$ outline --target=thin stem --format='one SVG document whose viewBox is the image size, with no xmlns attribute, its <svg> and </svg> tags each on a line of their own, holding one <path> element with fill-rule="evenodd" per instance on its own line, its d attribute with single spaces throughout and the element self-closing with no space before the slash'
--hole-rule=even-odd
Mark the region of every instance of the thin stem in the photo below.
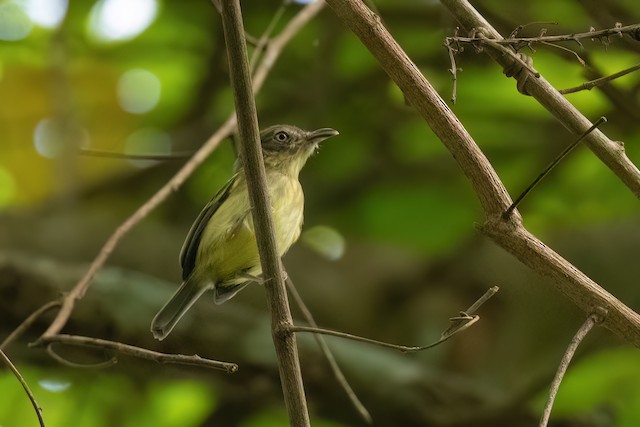
<svg viewBox="0 0 640 427">
<path fill-rule="evenodd" d="M 329 365 L 336 379 L 343 389 L 354 407 L 363 420 L 368 424 L 372 424 L 373 420 L 369 412 L 360 400 L 352 388 L 338 364 L 325 339 L 319 334 L 314 334 L 314 337 Z M 314 328 L 319 328 L 311 312 L 306 305 L 290 278 L 287 278 L 286 282 L 288 289 L 296 304 L 299 308 L 306 322 Z"/>
<path fill-rule="evenodd" d="M 488 290 L 477 300 L 470 306 L 466 312 L 461 312 L 459 316 L 454 317 L 450 319 L 452 323 L 450 327 L 445 330 L 437 341 L 423 346 L 410 346 L 394 344 L 342 332 L 327 329 L 319 328 L 315 326 L 292 326 L 291 330 L 294 332 L 306 332 L 333 336 L 363 342 L 370 344 L 403 352 L 417 352 L 432 348 L 446 341 L 455 335 L 467 329 L 479 320 L 480 316 L 474 314 L 482 305 L 498 292 L 499 288 L 496 285 Z"/>
<path fill-rule="evenodd" d="M 561 383 L 568 367 L 578 346 L 595 325 L 603 322 L 604 318 L 603 314 L 599 313 L 592 313 L 581 326 L 571 341 L 561 360 L 554 378 L 552 382 L 548 399 L 539 424 L 539 427 L 546 427 L 548 423 L 555 399 Z"/>
<path fill-rule="evenodd" d="M 290 329 L 291 331 L 296 333 L 303 332 L 333 336 L 366 343 L 382 347 L 400 351 L 404 353 L 417 352 L 432 348 L 444 342 L 456 334 L 465 330 L 479 320 L 479 316 L 478 315 L 466 318 L 467 322 L 448 335 L 444 335 L 435 342 L 422 346 L 410 346 L 395 344 L 338 331 L 321 328 L 294 325 Z M 460 316 L 453 319 L 456 320 L 461 320 Z"/>
<path fill-rule="evenodd" d="M 282 17 L 287 7 L 291 2 L 290 0 L 284 0 L 274 14 L 271 20 L 267 26 L 265 30 L 255 46 L 255 52 L 250 61 L 250 69 L 252 73 L 259 60 L 263 50 L 267 44 L 272 33 L 275 27 Z"/>
<path fill-rule="evenodd" d="M 561 90 L 558 91 L 562 94 L 567 94 L 574 93 L 585 90 L 590 90 L 595 87 L 599 86 L 605 83 L 621 77 L 628 74 L 636 71 L 640 69 L 640 63 L 633 66 L 613 74 L 592 80 L 586 82 L 578 86 Z"/>
<path fill-rule="evenodd" d="M 188 158 L 192 156 L 195 152 L 178 152 L 166 154 L 156 154 L 152 153 L 146 154 L 132 154 L 94 149 L 78 148 L 78 154 L 85 156 L 107 158 L 142 160 L 156 160 L 160 161 L 169 160 L 176 160 Z"/>
<path fill-rule="evenodd" d="M 575 141 L 564 149 L 538 176 L 514 201 L 504 213 L 502 217 L 506 220 L 508 219 L 517 206 L 544 177 L 571 152 L 584 138 L 601 124 L 607 122 L 605 116 L 601 117 Z"/>
<path fill-rule="evenodd" d="M 631 25 L 594 31 L 562 35 L 556 35 L 533 37 L 514 37 L 495 39 L 497 44 L 515 46 L 546 42 L 548 43 L 567 42 L 574 42 L 583 39 L 601 39 L 613 36 L 621 36 L 624 34 L 630 34 L 640 30 L 640 24 L 635 24 Z M 465 43 L 473 43 L 483 40 L 479 37 L 454 37 L 455 40 Z"/>
<path fill-rule="evenodd" d="M 275 232 L 267 186 L 266 175 L 260 142 L 258 121 L 245 42 L 241 9 L 239 0 L 222 1 L 222 21 L 229 62 L 230 74 L 234 95 L 240 140 L 239 149 L 248 186 L 253 222 L 263 275 L 268 279 L 265 284 L 267 299 L 272 319 L 272 336 L 277 356 L 283 392 L 291 426 L 309 427 L 310 423 L 302 377 L 295 335 L 287 330 L 288 326 L 293 324 L 286 292 L 279 253 L 276 245 Z"/>
<path fill-rule="evenodd" d="M 18 380 L 22 386 L 26 393 L 35 411 L 38 418 L 39 424 L 42 427 L 46 427 L 42 415 L 42 411 L 35 399 L 35 398 L 28 385 L 18 370 L 5 353 L 0 348 L 0 356 L 7 365 L 14 375 Z"/>
<path fill-rule="evenodd" d="M 189 365 L 222 370 L 228 373 L 235 373 L 238 369 L 238 364 L 202 358 L 196 354 L 192 356 L 177 354 L 166 354 L 122 343 L 95 338 L 82 336 L 59 334 L 50 337 L 42 338 L 37 344 L 43 344 L 60 343 L 68 345 L 95 348 L 108 350 L 125 355 L 138 358 L 150 360 L 160 363 L 167 364 L 172 364 Z"/>
</svg>

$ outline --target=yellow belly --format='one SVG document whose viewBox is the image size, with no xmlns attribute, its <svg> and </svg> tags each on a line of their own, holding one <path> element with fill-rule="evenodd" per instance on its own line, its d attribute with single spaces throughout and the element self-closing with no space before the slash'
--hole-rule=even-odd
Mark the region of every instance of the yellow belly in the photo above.
<svg viewBox="0 0 640 427">
<path fill-rule="evenodd" d="M 261 270 L 247 190 L 246 182 L 242 176 L 237 187 L 212 217 L 204 232 L 198 252 L 197 263 L 200 276 L 214 283 L 222 283 L 229 285 L 247 281 L 238 275 L 244 274 L 261 275 Z M 300 185 L 296 178 L 274 172 L 268 173 L 267 178 L 278 251 L 281 257 L 299 237 L 303 220 L 304 196 Z"/>
</svg>

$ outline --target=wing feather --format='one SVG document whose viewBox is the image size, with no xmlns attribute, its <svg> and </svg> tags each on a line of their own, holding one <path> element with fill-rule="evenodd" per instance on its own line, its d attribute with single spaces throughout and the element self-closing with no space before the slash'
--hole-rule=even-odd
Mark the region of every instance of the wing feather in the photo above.
<svg viewBox="0 0 640 427">
<path fill-rule="evenodd" d="M 182 269 L 182 274 L 183 280 L 186 280 L 194 270 L 199 247 L 202 236 L 207 225 L 213 216 L 219 208 L 229 196 L 231 190 L 237 181 L 239 175 L 236 173 L 218 192 L 210 202 L 202 210 L 189 231 L 181 250 L 179 258 Z"/>
</svg>

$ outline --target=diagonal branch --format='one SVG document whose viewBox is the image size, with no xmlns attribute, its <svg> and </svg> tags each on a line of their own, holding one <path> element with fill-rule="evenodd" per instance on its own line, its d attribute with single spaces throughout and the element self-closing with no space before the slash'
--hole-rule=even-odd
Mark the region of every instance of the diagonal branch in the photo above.
<svg viewBox="0 0 640 427">
<path fill-rule="evenodd" d="M 438 94 L 380 22 L 379 18 L 359 0 L 326 0 L 337 15 L 360 39 L 403 92 L 405 96 L 445 145 L 469 180 L 479 199 L 487 219 L 481 229 L 498 244 L 536 272 L 552 279 L 551 284 L 585 312 L 590 313 L 602 306 L 610 313 L 604 323 L 606 327 L 636 346 L 640 346 L 640 316 L 596 283 L 525 229 L 516 210 L 506 221 L 500 215 L 512 204 L 504 186 L 489 162 L 459 121 Z M 637 170 L 620 150 L 610 150 L 612 143 L 599 130 L 589 133 L 591 148 L 607 155 L 609 160 L 615 164 L 615 170 L 640 191 L 640 180 L 636 180 Z M 569 114 L 579 134 L 592 125 L 558 94 L 562 102 L 553 97 L 553 102 L 560 102 L 555 108 L 563 108 L 562 112 Z M 626 160 L 618 164 L 621 155 Z M 543 81 L 531 77 L 529 81 Z"/>
<path fill-rule="evenodd" d="M 522 72 L 522 80 L 518 76 L 519 88 L 522 84 L 522 92 L 532 96 L 546 109 L 551 113 L 571 132 L 576 135 L 580 135 L 593 124 L 583 115 L 548 82 L 542 76 L 538 78 L 526 78 L 527 74 Z M 620 179 L 636 196 L 640 198 L 640 171 L 626 155 L 622 144 L 612 140 L 599 130 L 595 130 L 585 139 L 585 143 L 608 168 L 617 175 Z M 473 7 L 467 0 L 440 0 L 443 4 L 458 21 L 468 30 L 474 29 L 474 31 L 494 40 L 494 43 L 502 43 L 503 38 Z M 497 62 L 506 69 L 511 68 L 514 62 L 513 58 L 504 55 L 491 49 L 486 49 L 487 53 Z M 602 37 L 607 35 L 601 32 L 592 32 L 591 37 Z M 613 29 L 610 34 L 618 34 L 621 29 Z M 547 37 L 545 41 L 555 40 Z"/>
</svg>

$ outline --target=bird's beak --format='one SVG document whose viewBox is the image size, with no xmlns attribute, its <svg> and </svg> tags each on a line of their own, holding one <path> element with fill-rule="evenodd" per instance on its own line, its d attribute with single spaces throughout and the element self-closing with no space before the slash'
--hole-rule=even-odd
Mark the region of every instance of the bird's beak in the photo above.
<svg viewBox="0 0 640 427">
<path fill-rule="evenodd" d="M 317 144 L 329 138 L 334 136 L 339 135 L 339 132 L 331 128 L 322 128 L 317 130 L 310 132 L 308 136 L 308 140 L 310 143 Z"/>
</svg>

